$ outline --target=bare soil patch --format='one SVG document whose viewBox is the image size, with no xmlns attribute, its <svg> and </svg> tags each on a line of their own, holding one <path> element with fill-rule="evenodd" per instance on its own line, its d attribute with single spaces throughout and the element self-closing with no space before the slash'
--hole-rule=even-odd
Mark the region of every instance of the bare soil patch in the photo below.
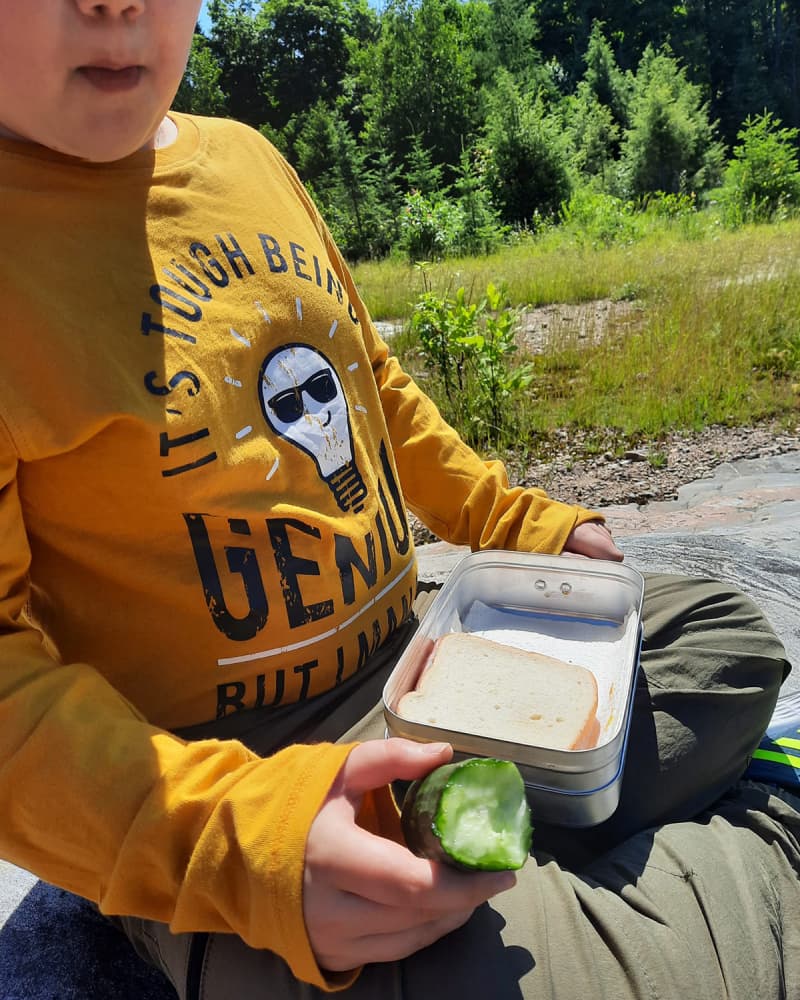
<svg viewBox="0 0 800 1000">
<path fill-rule="evenodd" d="M 590 346 L 599 342 L 611 331 L 623 333 L 640 328 L 644 320 L 644 308 L 639 302 L 624 300 L 600 299 L 577 304 L 557 303 L 525 310 L 522 314 L 517 339 L 520 350 L 529 354 L 543 354 L 551 343 L 563 344 L 568 343 L 578 346 Z"/>
</svg>

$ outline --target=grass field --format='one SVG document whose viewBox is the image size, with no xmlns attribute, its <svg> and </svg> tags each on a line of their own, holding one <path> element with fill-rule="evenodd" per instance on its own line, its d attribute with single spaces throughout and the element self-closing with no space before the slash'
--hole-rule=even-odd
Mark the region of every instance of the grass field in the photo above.
<svg viewBox="0 0 800 1000">
<path fill-rule="evenodd" d="M 356 282 L 375 319 L 407 320 L 423 290 L 451 296 L 460 285 L 479 298 L 489 282 L 504 286 L 510 305 L 525 308 L 552 303 L 631 300 L 636 306 L 636 322 L 610 323 L 596 343 L 563 323 L 550 338 L 544 351 L 532 358 L 536 376 L 526 390 L 508 404 L 508 419 L 496 443 L 533 448 L 558 428 L 575 427 L 597 432 L 598 441 L 615 435 L 623 442 L 658 436 L 674 429 L 697 429 L 719 423 L 742 425 L 777 416 L 796 424 L 800 400 L 800 220 L 728 231 L 711 222 L 659 226 L 635 243 L 596 248 L 557 230 L 486 257 L 445 261 L 416 267 L 395 260 L 358 265 L 354 270 Z M 419 346 L 407 333 L 397 339 L 396 349 L 449 417 L 448 404 L 434 370 L 421 364 Z"/>
</svg>

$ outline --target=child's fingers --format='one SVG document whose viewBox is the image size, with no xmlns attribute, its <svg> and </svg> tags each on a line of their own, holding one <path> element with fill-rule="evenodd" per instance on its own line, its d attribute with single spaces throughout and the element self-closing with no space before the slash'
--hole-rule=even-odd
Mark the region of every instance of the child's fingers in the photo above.
<svg viewBox="0 0 800 1000">
<path fill-rule="evenodd" d="M 359 796 L 370 790 L 384 786 L 397 779 L 412 780 L 423 776 L 452 758 L 452 747 L 447 743 L 425 744 L 399 738 L 385 740 L 372 740 L 355 747 L 348 757 L 340 776 L 340 790 L 351 798 Z"/>
<path fill-rule="evenodd" d="M 398 961 L 428 946 L 464 924 L 470 918 L 472 910 L 461 913 L 453 914 L 408 928 L 386 933 L 371 933 L 339 944 L 337 948 L 324 948 L 316 956 L 321 966 L 332 971 L 345 971 L 368 963 Z M 354 914 L 355 927 L 369 927 L 375 924 L 368 912 Z"/>
<path fill-rule="evenodd" d="M 325 804 L 312 828 L 306 850 L 306 871 L 313 881 L 313 887 L 322 886 L 388 907 L 409 908 L 425 914 L 425 918 L 475 907 L 515 884 L 515 878 L 512 872 L 460 872 L 448 866 L 417 857 L 400 844 L 373 834 L 355 825 L 348 804 L 342 799 Z"/>
<path fill-rule="evenodd" d="M 416 908 L 431 914 L 474 907 L 514 885 L 516 880 L 512 872 L 462 872 L 446 865 L 417 857 L 401 845 L 355 827 L 352 842 L 345 846 L 351 860 L 342 866 L 340 887 L 363 898 L 387 906 Z"/>
</svg>

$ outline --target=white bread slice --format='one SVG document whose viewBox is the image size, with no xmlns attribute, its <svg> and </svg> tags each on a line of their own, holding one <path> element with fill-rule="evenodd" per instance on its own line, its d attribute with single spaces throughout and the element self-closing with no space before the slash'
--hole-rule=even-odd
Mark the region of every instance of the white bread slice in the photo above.
<svg viewBox="0 0 800 1000">
<path fill-rule="evenodd" d="M 595 677 L 589 669 L 541 654 L 498 643 L 467 633 L 449 633 L 437 639 L 416 688 L 400 697 L 396 713 L 407 720 L 448 730 L 554 749 L 588 749 L 596 745 L 601 730 L 596 716 L 598 697 Z"/>
</svg>

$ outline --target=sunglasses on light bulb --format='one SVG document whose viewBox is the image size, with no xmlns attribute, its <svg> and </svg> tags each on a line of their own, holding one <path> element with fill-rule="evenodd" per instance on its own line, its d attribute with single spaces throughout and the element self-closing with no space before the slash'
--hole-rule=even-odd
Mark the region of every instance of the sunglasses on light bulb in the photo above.
<svg viewBox="0 0 800 1000">
<path fill-rule="evenodd" d="M 330 368 L 326 368 L 315 373 L 299 385 L 282 391 L 267 400 L 267 404 L 280 422 L 288 424 L 297 421 L 305 411 L 303 396 L 304 392 L 318 403 L 327 403 L 331 401 L 337 396 L 338 390 Z"/>
</svg>

